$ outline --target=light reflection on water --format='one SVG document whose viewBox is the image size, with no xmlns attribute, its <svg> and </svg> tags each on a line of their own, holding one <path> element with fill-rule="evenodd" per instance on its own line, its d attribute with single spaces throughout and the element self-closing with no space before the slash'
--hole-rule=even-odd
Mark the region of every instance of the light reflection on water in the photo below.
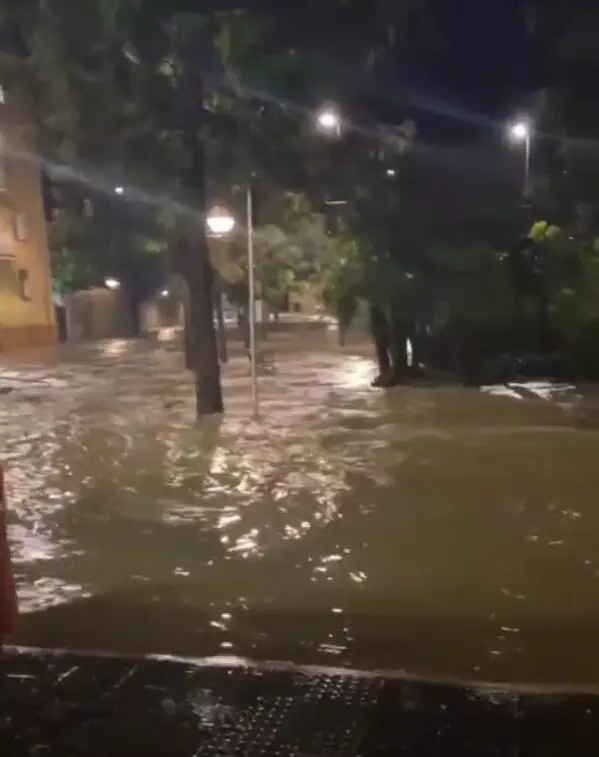
<svg viewBox="0 0 599 757">
<path fill-rule="evenodd" d="M 386 393 L 370 390 L 371 361 L 332 355 L 288 357 L 262 382 L 263 420 L 250 421 L 246 366 L 228 371 L 226 419 L 191 424 L 193 405 L 185 376 L 168 352 L 129 354 L 120 346 L 85 363 L 36 374 L 35 386 L 25 380 L 33 369 L 21 367 L 24 387 L 3 399 L 1 436 L 10 473 L 11 537 L 25 618 L 20 638 L 24 643 L 198 655 L 225 652 L 317 663 L 334 656 L 334 663 L 496 679 L 598 680 L 594 651 L 599 623 L 599 515 L 597 505 L 599 435 L 580 421 L 593 415 L 593 400 L 576 396 L 570 388 L 535 385 L 477 392 L 455 387 L 407 387 Z"/>
</svg>

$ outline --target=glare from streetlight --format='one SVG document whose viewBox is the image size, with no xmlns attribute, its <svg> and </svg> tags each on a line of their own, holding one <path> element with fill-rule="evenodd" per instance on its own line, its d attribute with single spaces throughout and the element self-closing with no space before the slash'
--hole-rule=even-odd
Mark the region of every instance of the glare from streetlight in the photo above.
<svg viewBox="0 0 599 757">
<path fill-rule="evenodd" d="M 386 171 L 386 175 L 389 177 L 393 177 L 396 175 L 396 171 L 394 169 L 388 168 Z"/>
<path fill-rule="evenodd" d="M 165 289 L 161 291 L 161 297 L 166 298 L 169 296 L 169 290 L 167 289 Z"/>
<path fill-rule="evenodd" d="M 216 236 L 221 236 L 229 234 L 233 229 L 235 225 L 235 220 L 231 213 L 227 209 L 219 207 L 215 207 L 207 214 L 206 223 L 209 231 Z"/>
<path fill-rule="evenodd" d="M 105 279 L 105 286 L 109 289 L 114 291 L 120 288 L 120 283 L 117 279 L 111 278 L 110 277 Z"/>
<path fill-rule="evenodd" d="M 124 187 L 120 186 L 116 186 L 114 189 L 114 192 L 118 195 L 123 195 L 124 193 Z"/>
<path fill-rule="evenodd" d="M 529 124 L 523 121 L 521 121 L 513 124 L 510 129 L 510 133 L 513 139 L 520 141 L 523 141 L 529 138 L 531 130 Z"/>
<path fill-rule="evenodd" d="M 341 118 L 339 112 L 330 106 L 319 111 L 316 116 L 316 124 L 324 131 L 332 133 L 339 134 L 341 129 Z"/>
</svg>

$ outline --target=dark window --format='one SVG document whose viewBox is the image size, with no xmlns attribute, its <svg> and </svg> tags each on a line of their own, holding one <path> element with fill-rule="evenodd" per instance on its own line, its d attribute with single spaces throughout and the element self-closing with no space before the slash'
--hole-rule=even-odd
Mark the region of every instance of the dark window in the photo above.
<svg viewBox="0 0 599 757">
<path fill-rule="evenodd" d="M 16 240 L 22 242 L 27 241 L 28 236 L 26 218 L 25 214 L 17 214 L 14 218 L 14 233 Z"/>
<path fill-rule="evenodd" d="M 30 300 L 31 298 L 30 285 L 29 274 L 27 270 L 21 269 L 17 272 L 18 282 L 19 295 L 22 300 Z"/>
</svg>

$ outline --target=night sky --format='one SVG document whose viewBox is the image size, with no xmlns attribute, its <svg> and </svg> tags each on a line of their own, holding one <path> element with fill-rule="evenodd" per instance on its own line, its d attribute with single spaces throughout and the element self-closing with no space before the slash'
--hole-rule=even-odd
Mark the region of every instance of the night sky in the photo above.
<svg viewBox="0 0 599 757">
<path fill-rule="evenodd" d="M 437 140 L 461 141 L 485 137 L 493 123 L 500 123 L 526 106 L 534 89 L 539 87 L 540 79 L 530 40 L 527 36 L 522 8 L 522 0 L 434 0 L 434 12 L 439 29 L 440 43 L 438 51 L 425 62 L 421 61 L 415 65 L 411 85 L 412 100 L 421 100 L 414 115 L 421 128 Z"/>
</svg>

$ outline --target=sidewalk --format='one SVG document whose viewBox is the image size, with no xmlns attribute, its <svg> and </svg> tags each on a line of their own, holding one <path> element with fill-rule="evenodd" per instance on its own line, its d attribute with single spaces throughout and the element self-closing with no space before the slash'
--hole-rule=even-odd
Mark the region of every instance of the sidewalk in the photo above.
<svg viewBox="0 0 599 757">
<path fill-rule="evenodd" d="M 0 663 L 0 743 L 3 755 L 57 757 L 189 757 L 203 755 L 272 755 L 302 757 L 421 755 L 429 757 L 483 755 L 595 755 L 599 746 L 599 700 L 590 696 L 569 697 L 424 683 L 335 670 L 274 666 L 254 667 L 230 660 L 230 665 L 196 661 L 89 656 L 19 649 L 6 652 Z"/>
</svg>

